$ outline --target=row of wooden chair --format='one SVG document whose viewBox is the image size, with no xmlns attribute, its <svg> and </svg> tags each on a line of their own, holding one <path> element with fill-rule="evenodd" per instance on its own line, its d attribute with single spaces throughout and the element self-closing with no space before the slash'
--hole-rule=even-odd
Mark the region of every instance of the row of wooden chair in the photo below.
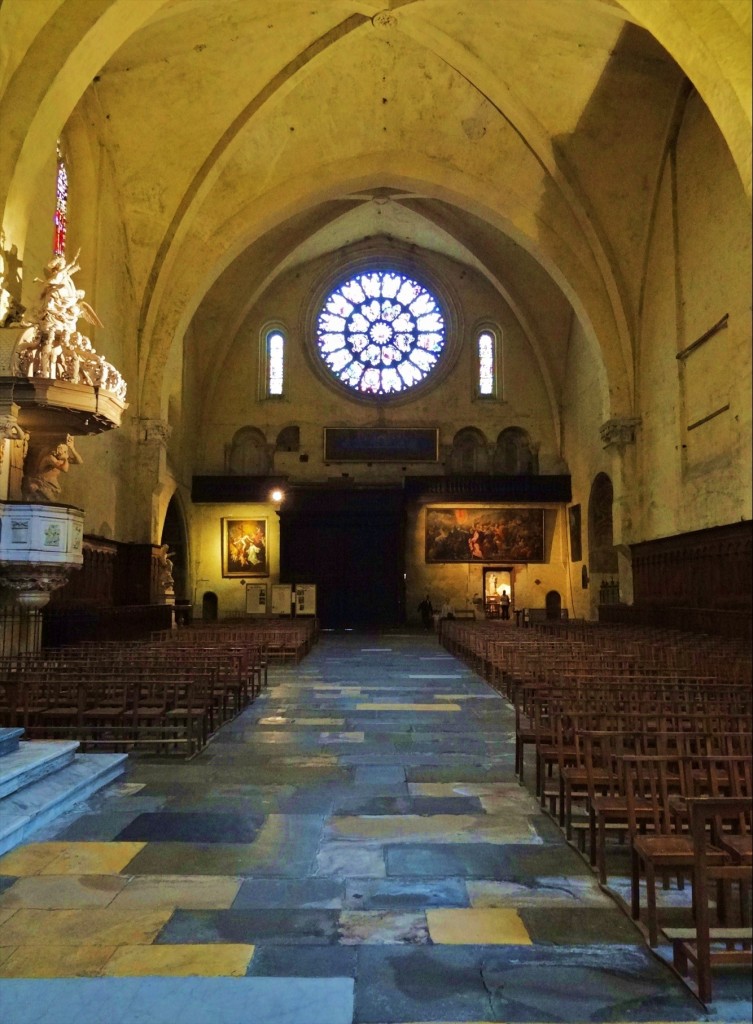
<svg viewBox="0 0 753 1024">
<path fill-rule="evenodd" d="M 201 749 L 222 724 L 241 712 L 267 685 L 269 659 L 299 660 L 312 641 L 311 629 L 285 630 L 285 641 L 277 650 L 273 643 L 278 631 L 266 633 L 256 630 L 227 628 L 220 630 L 186 629 L 170 631 L 146 643 L 98 642 L 0 660 L 0 724 L 24 726 L 28 738 L 78 738 L 83 749 L 96 746 L 132 750 L 147 746 L 163 751 L 184 751 L 190 756 Z"/>
<path fill-rule="evenodd" d="M 700 998 L 711 998 L 710 965 L 717 962 L 751 962 L 750 915 L 752 712 L 750 684 L 750 653 L 737 644 L 680 636 L 664 631 L 577 626 L 576 630 L 500 630 L 496 623 L 444 623 L 440 640 L 513 701 L 516 713 L 516 770 L 523 781 L 527 748 L 534 747 L 537 795 L 570 839 L 590 837 L 589 855 L 602 883 L 606 884 L 608 839 L 615 836 L 629 843 L 631 862 L 630 910 L 637 922 L 645 914 L 649 944 L 656 945 L 661 924 L 656 901 L 656 874 L 667 884 L 670 871 L 677 874 L 679 886 L 692 873 L 695 928 L 665 931 L 674 944 L 675 966 L 683 973 L 694 967 Z M 693 807 L 715 800 L 740 800 L 735 814 L 705 818 L 703 876 L 699 875 L 698 835 L 693 832 Z M 737 919 L 730 918 L 732 904 L 723 885 L 717 889 L 717 927 L 708 927 L 709 879 L 727 883 L 734 878 L 740 899 Z M 707 915 L 706 927 L 696 926 L 701 909 Z M 646 908 L 641 907 L 642 878 L 646 889 Z M 576 818 L 575 808 L 583 808 L 585 817 Z"/>
</svg>

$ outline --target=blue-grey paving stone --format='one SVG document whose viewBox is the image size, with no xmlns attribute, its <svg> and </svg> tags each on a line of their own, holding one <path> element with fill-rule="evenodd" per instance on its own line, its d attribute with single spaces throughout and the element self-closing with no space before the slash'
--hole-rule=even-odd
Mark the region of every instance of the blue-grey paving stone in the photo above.
<svg viewBox="0 0 753 1024">
<path fill-rule="evenodd" d="M 596 946 L 581 946 L 559 949 L 548 947 L 488 947 L 481 969 L 489 993 L 494 1019 L 516 1022 L 550 1021 L 578 1024 L 588 1021 L 685 1021 L 698 1018 L 698 1006 L 682 985 L 642 947 L 613 945 L 603 948 Z"/>
<path fill-rule="evenodd" d="M 465 884 L 457 878 L 403 881 L 392 879 L 346 879 L 345 907 L 352 910 L 421 910 L 428 907 L 469 907 L 469 899 Z"/>
<path fill-rule="evenodd" d="M 509 880 L 514 881 L 529 882 L 536 878 L 566 875 L 571 876 L 591 876 L 592 872 L 585 860 L 563 842 L 556 846 L 552 845 L 506 844 L 504 850 L 510 866 Z"/>
<path fill-rule="evenodd" d="M 194 977 L 178 978 L 137 978 L 17 979 L 4 980 L 0 992 L 0 1018 L 4 1024 L 80 1024 L 83 1020 L 97 1024 L 209 1024 L 321 1024 L 351 1024 L 353 1017 L 353 979 L 348 977 L 316 978 L 287 977 L 207 978 Z"/>
<path fill-rule="evenodd" d="M 371 765 L 369 766 L 359 766 L 355 767 L 354 782 L 358 785 L 378 785 L 398 783 L 405 783 L 406 777 L 405 770 L 401 767 L 393 765 L 385 766 Z"/>
<path fill-rule="evenodd" d="M 441 751 L 421 753 L 422 752 L 401 752 L 379 754 L 377 759 L 374 754 L 365 753 L 347 754 L 340 756 L 342 764 L 352 766 L 360 766 L 374 762 L 384 765 L 404 765 L 407 774 L 418 768 L 426 767 L 440 767 L 445 764 L 452 765 L 458 765 L 458 771 L 462 773 L 465 768 L 480 768 L 482 764 L 478 754 L 445 753 Z"/>
<path fill-rule="evenodd" d="M 195 812 L 158 812 L 140 815 L 118 834 L 115 838 L 120 841 L 212 843 L 249 843 L 254 840 L 263 821 L 263 816 L 247 814 L 242 817 L 234 814 Z"/>
<path fill-rule="evenodd" d="M 510 862 L 505 847 L 487 843 L 463 844 L 413 844 L 389 845 L 385 847 L 385 862 L 388 877 L 404 877 L 439 878 L 456 876 L 462 878 L 508 879 L 511 872 Z"/>
<path fill-rule="evenodd" d="M 0 893 L 4 892 L 4 891 L 12 886 L 16 882 L 17 878 L 16 876 L 0 876 Z"/>
<path fill-rule="evenodd" d="M 132 810 L 114 811 L 92 814 L 84 814 L 79 817 L 58 834 L 56 838 L 62 841 L 93 841 L 108 842 L 117 838 L 122 831 L 142 813 L 138 808 Z"/>
<path fill-rule="evenodd" d="M 256 909 L 308 908 L 337 909 L 343 906 L 345 886 L 344 882 L 328 878 L 316 877 L 293 879 L 259 878 L 248 878 L 243 881 L 231 909 Z"/>
<path fill-rule="evenodd" d="M 424 946 L 414 949 L 398 946 L 361 946 L 358 950 L 358 969 L 355 992 L 355 1020 L 361 1024 L 386 1024 L 409 1021 L 491 1021 L 489 994 L 485 986 L 480 969 L 480 957 L 477 947 L 456 947 Z"/>
<path fill-rule="evenodd" d="M 247 973 L 251 976 L 288 977 L 355 977 L 357 964 L 357 947 L 342 945 L 319 945 L 299 946 L 293 953 L 288 947 L 272 945 L 257 946 Z"/>
<path fill-rule="evenodd" d="M 459 783 L 512 783 L 518 781 L 512 766 L 497 768 L 474 767 L 467 765 L 457 765 L 453 763 L 445 767 L 412 767 L 405 770 L 408 783 L 438 782 Z"/>
<path fill-rule="evenodd" d="M 363 795 L 353 794 L 350 799 L 337 801 L 333 811 L 335 815 L 379 816 L 390 815 L 477 815 L 485 813 L 479 797 L 410 797 L 406 796 L 396 797 L 376 796 L 364 799 Z"/>
<path fill-rule="evenodd" d="M 338 942 L 338 910 L 307 910 L 233 909 L 217 911 L 176 911 L 159 934 L 157 942 L 161 944 L 212 943 L 260 943 L 286 945 L 311 944 L 329 944 Z"/>
<path fill-rule="evenodd" d="M 568 946 L 586 944 L 623 944 L 638 943 L 642 941 L 640 933 L 633 923 L 618 908 L 589 908 L 523 907 L 518 912 L 533 942 L 537 944 L 549 943 Z"/>
<path fill-rule="evenodd" d="M 356 1020 L 362 1024 L 431 1020 L 531 1022 L 582 1024 L 591 1021 L 684 1021 L 698 1018 L 698 1007 L 682 986 L 641 948 L 616 946 L 606 951 L 587 946 L 569 950 L 489 946 L 423 947 L 415 949 L 360 946 L 356 987 Z"/>
</svg>

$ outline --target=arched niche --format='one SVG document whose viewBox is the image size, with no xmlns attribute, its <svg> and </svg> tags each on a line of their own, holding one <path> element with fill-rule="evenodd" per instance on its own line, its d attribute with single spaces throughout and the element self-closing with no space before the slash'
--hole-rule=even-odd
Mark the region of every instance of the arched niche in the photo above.
<svg viewBox="0 0 753 1024">
<path fill-rule="evenodd" d="M 258 428 L 247 426 L 237 431 L 233 438 L 228 455 L 228 471 L 234 475 L 267 475 L 271 470 L 271 457 L 265 436 Z"/>
<path fill-rule="evenodd" d="M 498 436 L 495 448 L 493 460 L 494 472 L 501 475 L 538 474 L 538 453 L 537 446 L 533 444 L 527 431 L 520 427 L 512 426 L 503 430 Z"/>
<path fill-rule="evenodd" d="M 174 584 L 174 591 L 176 600 L 185 600 L 188 596 L 187 574 L 188 556 L 188 536 L 183 509 L 177 494 L 173 494 L 168 505 L 162 530 L 161 543 L 168 546 L 172 563 L 172 572 Z"/>
<path fill-rule="evenodd" d="M 284 428 L 278 433 L 275 445 L 275 450 L 279 452 L 298 452 L 300 449 L 300 428 L 296 425 L 291 425 Z"/>
<path fill-rule="evenodd" d="M 600 472 L 594 479 L 589 497 L 588 520 L 589 554 L 591 572 L 618 574 L 618 560 L 613 537 L 613 485 L 608 475 Z"/>
<path fill-rule="evenodd" d="M 489 472 L 487 442 L 483 433 L 475 427 L 465 427 L 458 431 L 454 436 L 449 459 L 451 474 L 477 474 Z"/>
</svg>

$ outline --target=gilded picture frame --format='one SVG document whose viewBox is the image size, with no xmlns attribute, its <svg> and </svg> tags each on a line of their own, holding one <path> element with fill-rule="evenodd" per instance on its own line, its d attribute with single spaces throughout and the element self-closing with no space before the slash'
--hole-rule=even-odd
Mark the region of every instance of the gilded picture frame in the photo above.
<svg viewBox="0 0 753 1024">
<path fill-rule="evenodd" d="M 453 508 L 427 508 L 425 528 L 425 563 L 543 562 L 545 558 L 544 533 L 544 510 L 540 508 L 500 508 L 457 507 Z"/>
<path fill-rule="evenodd" d="M 246 519 L 236 518 L 223 518 L 221 522 L 222 560 L 222 577 L 269 577 L 269 569 L 267 545 L 267 518 Z"/>
</svg>

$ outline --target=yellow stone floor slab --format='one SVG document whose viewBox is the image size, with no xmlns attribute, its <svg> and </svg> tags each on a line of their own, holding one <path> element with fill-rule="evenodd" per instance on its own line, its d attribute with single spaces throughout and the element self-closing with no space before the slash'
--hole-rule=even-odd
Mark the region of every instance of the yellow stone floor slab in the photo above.
<svg viewBox="0 0 753 1024">
<path fill-rule="evenodd" d="M 191 876 L 163 875 L 145 875 L 132 877 L 122 876 L 127 883 L 113 901 L 113 910 L 166 908 L 196 910 L 221 910 L 230 908 L 242 884 L 242 879 L 238 877 L 201 875 Z"/>
<path fill-rule="evenodd" d="M 0 978 L 46 978 L 95 977 L 100 975 L 103 967 L 115 951 L 115 946 L 102 946 L 92 945 L 75 947 L 59 945 L 22 945 L 12 950 L 12 955 L 4 961 L 0 961 Z"/>
<path fill-rule="evenodd" d="M 98 875 L 36 875 L 19 877 L 10 888 L 0 895 L 0 908 L 73 909 L 91 906 L 108 906 L 128 883 L 128 877 L 123 875 Z"/>
<path fill-rule="evenodd" d="M 102 972 L 103 976 L 124 977 L 153 976 L 224 976 L 241 977 L 245 976 L 255 948 L 252 944 L 194 944 L 135 946 L 119 946 L 104 965 Z"/>
<path fill-rule="evenodd" d="M 429 712 L 459 712 L 461 709 L 459 705 L 452 703 L 422 704 L 411 703 L 360 703 L 356 705 L 356 710 L 362 711 L 366 710 L 389 711 L 401 711 L 422 713 Z"/>
<path fill-rule="evenodd" d="M 18 907 L 0 907 L 0 927 L 17 912 Z"/>
<path fill-rule="evenodd" d="M 72 910 L 53 910 L 19 909 L 3 925 L 0 935 L 0 944 L 12 946 L 36 945 L 42 936 L 47 946 L 114 946 L 124 944 L 149 944 L 154 940 L 173 912 L 171 908 L 145 911 L 121 911 L 111 908 L 89 908 Z"/>
<path fill-rule="evenodd" d="M 516 910 L 483 908 L 477 909 L 453 908 L 440 908 L 438 909 L 427 909 L 426 914 L 430 937 L 434 943 L 440 944 L 507 945 L 531 945 L 532 941 Z"/>
<path fill-rule="evenodd" d="M 0 875 L 28 876 L 45 874 L 54 875 L 112 874 L 121 872 L 146 844 L 142 842 L 52 842 L 23 845 L 0 858 Z"/>
</svg>

